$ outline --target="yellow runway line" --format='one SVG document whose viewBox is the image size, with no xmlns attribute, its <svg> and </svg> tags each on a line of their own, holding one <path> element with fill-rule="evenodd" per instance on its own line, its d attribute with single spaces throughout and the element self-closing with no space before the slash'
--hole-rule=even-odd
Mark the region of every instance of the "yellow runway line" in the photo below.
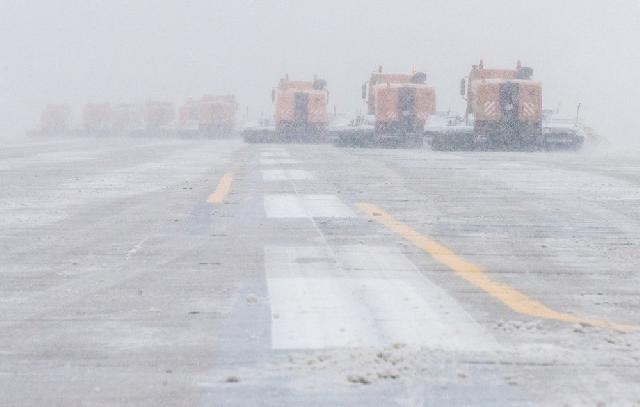
<svg viewBox="0 0 640 407">
<path fill-rule="evenodd" d="M 397 220 L 372 203 L 360 203 L 356 206 L 370 217 L 432 256 L 435 260 L 449 268 L 457 275 L 503 303 L 515 312 L 533 317 L 554 320 L 571 323 L 586 323 L 594 326 L 610 328 L 621 331 L 632 331 L 640 329 L 639 326 L 620 324 L 607 321 L 580 317 L 551 309 L 514 288 L 506 284 L 495 281 L 478 266 L 465 260 L 443 245 L 422 235 L 407 225 Z"/>
<path fill-rule="evenodd" d="M 221 179 L 215 191 L 208 197 L 207 201 L 208 203 L 217 204 L 223 203 L 224 200 L 230 190 L 233 178 L 233 173 L 226 173 Z"/>
</svg>

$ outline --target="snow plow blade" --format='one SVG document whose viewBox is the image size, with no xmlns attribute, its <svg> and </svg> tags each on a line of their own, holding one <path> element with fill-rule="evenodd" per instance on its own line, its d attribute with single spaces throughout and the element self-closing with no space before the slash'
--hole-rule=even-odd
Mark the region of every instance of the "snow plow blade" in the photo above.
<svg viewBox="0 0 640 407">
<path fill-rule="evenodd" d="M 333 129 L 329 130 L 329 135 L 334 146 L 341 147 L 364 147 L 371 146 L 373 143 L 374 132 L 369 129 L 345 128 L 341 129 Z"/>
<path fill-rule="evenodd" d="M 476 144 L 473 129 L 474 128 L 461 126 L 448 129 L 434 130 L 429 130 L 425 131 L 425 139 L 433 151 L 464 151 L 473 150 Z"/>
<path fill-rule="evenodd" d="M 489 150 L 494 151 L 576 151 L 581 149 L 586 139 L 579 128 L 547 127 L 543 127 L 541 136 L 520 139 L 513 143 L 506 142 L 497 135 L 489 134 L 475 134 L 472 127 L 459 126 L 447 129 L 431 130 L 425 131 L 425 138 L 433 151 L 471 151 L 476 150 L 485 151 Z"/>
<path fill-rule="evenodd" d="M 245 142 L 254 144 L 257 143 L 271 143 L 276 142 L 276 133 L 274 127 L 256 127 L 254 128 L 247 128 L 242 131 L 242 136 Z"/>
<path fill-rule="evenodd" d="M 544 148 L 547 150 L 571 150 L 576 151 L 581 149 L 584 145 L 585 137 L 581 130 L 578 128 L 547 127 L 543 128 Z"/>
<path fill-rule="evenodd" d="M 421 134 L 383 134 L 377 133 L 372 129 L 361 129 L 353 128 L 349 129 L 330 130 L 329 134 L 335 146 L 340 147 L 380 148 L 419 148 L 423 146 L 423 140 L 424 136 Z"/>
<path fill-rule="evenodd" d="M 325 132 L 286 131 L 278 131 L 273 127 L 260 127 L 258 128 L 248 128 L 243 131 L 242 134 L 244 141 L 248 143 L 272 143 L 295 144 L 320 144 L 327 143 L 329 140 Z"/>
</svg>

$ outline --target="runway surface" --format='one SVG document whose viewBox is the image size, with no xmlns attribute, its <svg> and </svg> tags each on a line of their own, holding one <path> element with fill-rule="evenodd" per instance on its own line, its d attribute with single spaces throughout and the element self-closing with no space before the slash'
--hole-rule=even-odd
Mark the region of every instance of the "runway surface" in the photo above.
<svg viewBox="0 0 640 407">
<path fill-rule="evenodd" d="M 239 140 L 103 139 L 30 139 L 6 141 L 0 152 L 0 406 L 247 406 L 604 405 L 640 405 L 640 156 L 635 151 L 566 153 L 433 152 L 422 149 L 350 149 L 321 145 L 245 144 Z"/>
</svg>

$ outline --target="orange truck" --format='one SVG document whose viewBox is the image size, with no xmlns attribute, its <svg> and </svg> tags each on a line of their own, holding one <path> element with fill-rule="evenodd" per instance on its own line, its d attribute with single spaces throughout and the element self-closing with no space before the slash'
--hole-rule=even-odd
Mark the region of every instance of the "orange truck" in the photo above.
<svg viewBox="0 0 640 407">
<path fill-rule="evenodd" d="M 138 105 L 130 104 L 118 104 L 113 107 L 113 129 L 116 134 L 125 135 L 141 130 L 144 125 L 144 119 L 142 110 Z"/>
<path fill-rule="evenodd" d="M 246 127 L 242 133 L 245 141 L 251 143 L 278 142 L 297 142 L 318 143 L 327 141 L 327 127 L 329 123 L 327 108 L 329 96 L 325 80 L 316 78 L 312 81 L 292 81 L 287 74 L 279 83 L 278 87 L 272 90 L 272 101 L 275 105 L 275 112 L 274 116 L 275 126 L 265 125 Z"/>
<path fill-rule="evenodd" d="M 341 145 L 380 146 L 421 146 L 423 142 L 423 133 L 425 124 L 431 114 L 435 113 L 436 103 L 436 94 L 434 88 L 426 84 L 426 74 L 419 72 L 415 72 L 408 74 L 384 73 L 380 67 L 362 87 L 362 97 L 367 103 L 368 116 L 373 118 L 373 129 L 361 125 L 357 128 L 338 130 L 336 144 Z"/>
<path fill-rule="evenodd" d="M 542 144 L 542 84 L 531 79 L 534 70 L 523 66 L 518 62 L 516 69 L 486 69 L 482 61 L 478 66 L 473 66 L 468 78 L 467 95 L 467 115 L 473 115 L 474 125 L 474 142 L 513 148 Z"/>
<path fill-rule="evenodd" d="M 85 132 L 89 134 L 100 135 L 108 135 L 112 133 L 113 129 L 113 123 L 114 113 L 111 105 L 107 103 L 87 103 L 83 110 L 83 127 Z"/>
<path fill-rule="evenodd" d="M 327 109 L 329 94 L 326 88 L 326 81 L 317 78 L 312 81 L 292 81 L 287 75 L 272 92 L 272 99 L 275 104 L 275 126 L 276 138 L 285 141 L 323 141 L 329 120 Z"/>
<path fill-rule="evenodd" d="M 513 150 L 548 148 L 555 144 L 560 144 L 569 147 L 578 147 L 582 145 L 582 138 L 576 134 L 569 133 L 563 134 L 543 129 L 542 100 L 542 83 L 532 80 L 533 68 L 524 67 L 518 62 L 515 69 L 487 69 L 481 60 L 479 65 L 473 65 L 467 81 L 462 78 L 460 92 L 467 102 L 466 122 L 472 121 L 472 127 L 452 131 L 434 132 L 431 136 L 432 149 L 490 149 Z"/>
<path fill-rule="evenodd" d="M 191 98 L 180 108 L 178 121 L 180 133 L 184 135 L 201 135 L 209 137 L 226 137 L 232 134 L 235 127 L 235 118 L 238 107 L 234 96 L 230 95 L 222 96 L 206 95 L 198 100 Z"/>
<path fill-rule="evenodd" d="M 215 136 L 221 136 L 225 137 L 231 135 L 235 126 L 235 117 L 238 107 L 234 95 L 220 96 L 206 95 L 200 100 L 199 118 L 200 126 L 208 135 Z"/>
<path fill-rule="evenodd" d="M 69 106 L 65 104 L 49 104 L 41 114 L 40 123 L 40 133 L 52 135 L 54 134 L 59 135 L 66 133 L 70 130 L 71 122 L 71 110 Z"/>
<path fill-rule="evenodd" d="M 173 104 L 169 102 L 157 101 L 147 101 L 144 106 L 143 110 L 144 126 L 145 133 L 152 135 L 160 135 L 169 132 L 175 119 L 175 109 Z"/>
<path fill-rule="evenodd" d="M 199 101 L 193 98 L 189 98 L 179 109 L 178 114 L 178 125 L 180 133 L 186 134 L 187 133 L 198 133 L 200 124 L 199 119 Z"/>
</svg>

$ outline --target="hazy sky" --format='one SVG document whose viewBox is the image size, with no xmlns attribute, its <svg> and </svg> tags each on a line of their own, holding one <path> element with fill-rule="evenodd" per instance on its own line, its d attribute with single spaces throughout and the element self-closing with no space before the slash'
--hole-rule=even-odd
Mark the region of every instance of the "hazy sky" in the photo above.
<svg viewBox="0 0 640 407">
<path fill-rule="evenodd" d="M 536 79 L 543 81 L 545 107 L 560 107 L 570 115 L 579 101 L 584 104 L 584 119 L 610 138 L 618 137 L 639 138 L 640 80 L 640 0 L 597 1 L 517 0 L 449 1 L 344 1 L 251 1 L 247 0 L 195 1 L 0 0 L 0 128 L 7 132 L 35 125 L 41 108 L 49 102 L 69 102 L 79 117 L 80 108 L 86 101 L 141 102 L 149 98 L 170 100 L 179 105 L 186 97 L 212 93 L 235 93 L 243 109 L 248 106 L 251 116 L 272 114 L 270 90 L 285 73 L 297 78 L 311 78 L 314 73 L 327 79 L 331 93 L 331 105 L 348 114 L 361 107 L 360 85 L 379 64 L 389 71 L 408 71 L 413 64 L 428 74 L 428 81 L 437 88 L 438 110 L 463 110 L 463 102 L 458 94 L 459 80 L 482 57 L 488 67 L 512 67 L 518 59 L 534 68 Z"/>
</svg>

